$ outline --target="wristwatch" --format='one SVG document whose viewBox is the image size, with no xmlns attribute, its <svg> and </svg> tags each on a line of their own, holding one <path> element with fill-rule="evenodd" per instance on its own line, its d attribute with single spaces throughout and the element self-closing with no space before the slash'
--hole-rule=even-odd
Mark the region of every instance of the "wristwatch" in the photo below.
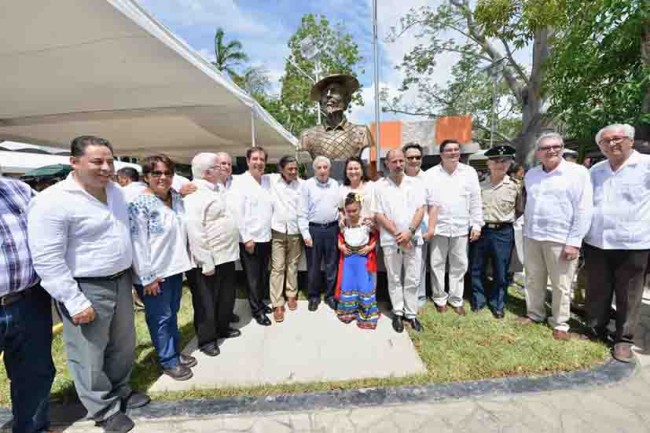
<svg viewBox="0 0 650 433">
<path fill-rule="evenodd" d="M 415 235 L 416 230 L 417 229 L 413 227 L 409 227 L 408 230 L 412 233 L 410 234 Z"/>
</svg>

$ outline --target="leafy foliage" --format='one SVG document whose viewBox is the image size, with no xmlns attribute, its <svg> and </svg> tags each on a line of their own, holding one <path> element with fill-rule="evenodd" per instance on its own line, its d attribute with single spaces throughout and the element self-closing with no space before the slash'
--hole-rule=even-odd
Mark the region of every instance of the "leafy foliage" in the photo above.
<svg viewBox="0 0 650 433">
<path fill-rule="evenodd" d="M 225 43 L 224 38 L 224 32 L 222 28 L 217 28 L 214 40 L 214 47 L 216 60 L 213 63 L 219 71 L 226 72 L 234 81 L 238 76 L 237 72 L 234 68 L 239 65 L 249 60 L 247 54 L 243 51 L 243 47 L 240 41 L 235 40 Z"/>
<path fill-rule="evenodd" d="M 293 65 L 296 65 L 309 76 L 321 78 L 332 73 L 348 73 L 352 75 L 362 74 L 364 70 L 358 68 L 362 60 L 358 46 L 354 41 L 351 34 L 347 33 L 342 24 L 332 25 L 324 16 L 308 14 L 302 18 L 301 25 L 291 37 L 288 43 L 290 50 L 289 58 L 285 64 L 285 73 L 281 80 L 282 84 L 280 101 L 274 101 L 265 106 L 288 130 L 297 135 L 300 131 L 317 123 L 317 114 L 316 103 L 309 101 L 309 93 L 313 83 Z M 300 49 L 300 41 L 309 36 L 317 43 L 320 52 L 317 62 L 303 58 Z M 357 93 L 353 99 L 353 103 L 362 103 L 361 96 Z"/>
<path fill-rule="evenodd" d="M 644 0 L 566 0 L 565 26 L 558 29 L 553 45 L 553 54 L 550 58 L 545 88 L 552 95 L 549 112 L 560 118 L 566 126 L 568 134 L 582 142 L 592 144 L 595 133 L 606 124 L 624 122 L 638 125 L 643 124 L 650 125 L 650 114 L 642 112 L 642 101 L 650 90 L 650 69 L 642 64 L 641 49 L 643 25 L 647 26 L 650 13 Z"/>
<path fill-rule="evenodd" d="M 446 115 L 472 115 L 475 128 L 474 138 L 480 142 L 489 140 L 493 100 L 496 95 L 497 105 L 495 112 L 496 140 L 509 140 L 522 130 L 522 88 L 529 84 L 530 79 L 523 66 L 518 64 L 514 59 L 512 46 L 517 47 L 523 45 L 532 38 L 530 29 L 526 32 L 512 20 L 516 5 L 504 0 L 489 0 L 497 6 L 478 5 L 473 11 L 468 0 L 452 0 L 442 4 L 436 8 L 426 7 L 411 11 L 401 19 L 399 28 L 393 29 L 391 40 L 397 40 L 404 32 L 415 31 L 419 42 L 405 57 L 399 68 L 406 74 L 398 97 L 389 102 L 385 97 L 386 111 L 423 115 L 431 117 Z M 450 79 L 441 85 L 436 83 L 436 66 L 443 55 L 457 56 L 457 63 L 452 69 Z M 405 95 L 417 94 L 417 102 L 405 105 Z M 499 33 L 497 45 L 487 37 L 491 33 Z M 487 20 L 491 26 L 486 26 L 479 18 Z"/>
</svg>

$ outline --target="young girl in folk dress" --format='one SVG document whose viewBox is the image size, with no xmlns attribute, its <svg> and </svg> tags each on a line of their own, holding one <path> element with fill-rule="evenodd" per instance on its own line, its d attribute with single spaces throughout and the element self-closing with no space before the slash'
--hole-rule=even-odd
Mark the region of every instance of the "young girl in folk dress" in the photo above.
<svg viewBox="0 0 650 433">
<path fill-rule="evenodd" d="M 379 315 L 376 299 L 375 286 L 373 275 L 377 270 L 375 249 L 377 236 L 375 231 L 362 222 L 361 214 L 362 200 L 360 195 L 356 193 L 349 193 L 345 200 L 345 223 L 338 237 L 338 247 L 340 251 L 339 271 L 335 296 L 338 301 L 337 314 L 339 319 L 347 324 L 356 319 L 358 327 L 366 329 L 375 329 Z"/>
</svg>

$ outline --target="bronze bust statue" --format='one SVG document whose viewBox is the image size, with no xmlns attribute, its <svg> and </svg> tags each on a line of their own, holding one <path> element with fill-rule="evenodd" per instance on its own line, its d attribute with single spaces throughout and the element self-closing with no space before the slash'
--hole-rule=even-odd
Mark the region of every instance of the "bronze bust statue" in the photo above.
<svg viewBox="0 0 650 433">
<path fill-rule="evenodd" d="M 322 124 L 305 130 L 301 134 L 300 140 L 301 150 L 309 152 L 312 158 L 322 155 L 334 160 L 345 160 L 350 157 L 359 155 L 364 148 L 371 146 L 372 140 L 369 129 L 364 125 L 355 125 L 347 121 L 345 114 L 354 92 L 359 89 L 359 83 L 357 79 L 347 74 L 338 74 L 325 77 L 314 85 L 311 90 L 310 99 L 319 102 L 321 112 L 324 116 Z"/>
</svg>

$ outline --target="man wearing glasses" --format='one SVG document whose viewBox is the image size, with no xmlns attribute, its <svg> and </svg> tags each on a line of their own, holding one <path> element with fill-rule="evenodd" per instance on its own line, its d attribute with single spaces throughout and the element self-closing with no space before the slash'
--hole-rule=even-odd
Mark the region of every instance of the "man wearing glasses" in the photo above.
<svg viewBox="0 0 650 433">
<path fill-rule="evenodd" d="M 507 175 L 515 153 L 515 148 L 505 145 L 497 145 L 486 151 L 485 155 L 488 159 L 489 176 L 480 184 L 481 190 L 485 224 L 482 231 L 482 236 L 470 246 L 472 286 L 472 311 L 476 312 L 488 305 L 494 317 L 498 319 L 504 318 L 504 306 L 507 295 L 508 279 L 507 273 L 514 244 L 514 231 L 513 224 L 515 220 L 522 212 L 521 199 L 521 189 L 518 184 Z M 486 281 L 486 258 L 491 260 L 493 281 L 491 289 L 487 294 L 484 286 Z"/>
<path fill-rule="evenodd" d="M 562 157 L 564 146 L 563 138 L 558 133 L 547 133 L 540 136 L 536 143 L 536 158 L 542 163 L 528 171 L 524 180 L 526 191 L 526 203 L 524 217 L 525 259 L 527 316 L 518 319 L 520 324 L 540 323 L 547 319 L 545 304 L 547 282 L 550 278 L 552 290 L 552 313 L 548 321 L 553 330 L 551 335 L 558 340 L 567 340 L 578 335 L 569 332 L 570 304 L 571 286 L 577 265 L 577 261 L 582 240 L 589 229 L 592 211 L 592 187 L 588 171 L 583 166 L 566 161 Z"/>
<path fill-rule="evenodd" d="M 406 144 L 402 150 L 406 160 L 405 173 L 407 176 L 417 178 L 422 184 L 424 190 L 427 186 L 424 180 L 424 172 L 421 168 L 423 155 L 423 149 L 418 143 L 412 142 Z M 428 266 L 428 242 L 424 242 L 422 250 L 422 254 L 420 280 L 417 293 L 418 301 L 418 307 L 421 308 L 426 304 L 426 273 Z M 425 212 L 419 229 L 424 237 L 428 229 L 428 212 Z"/>
<path fill-rule="evenodd" d="M 460 144 L 454 140 L 445 140 L 440 145 L 441 163 L 426 171 L 427 201 L 429 208 L 429 225 L 425 239 L 431 239 L 430 249 L 432 276 L 432 292 L 437 311 L 444 314 L 448 302 L 457 314 L 466 315 L 463 304 L 464 277 L 468 267 L 468 242 L 474 242 L 480 237 L 483 219 L 480 186 L 476 170 L 468 165 L 460 163 Z M 449 293 L 445 293 L 445 275 L 447 259 L 449 262 Z"/>
<path fill-rule="evenodd" d="M 634 128 L 626 124 L 614 124 L 603 128 L 596 136 L 596 142 L 607 159 L 593 166 L 590 172 L 594 193 L 594 211 L 590 230 L 585 238 L 585 256 L 587 275 L 587 287 L 586 306 L 588 324 L 599 338 L 606 340 L 609 315 L 613 294 L 616 298 L 616 326 L 613 355 L 616 360 L 630 363 L 634 357 L 632 350 L 635 329 L 638 323 L 650 248 L 650 156 L 639 153 L 633 147 Z"/>
</svg>

